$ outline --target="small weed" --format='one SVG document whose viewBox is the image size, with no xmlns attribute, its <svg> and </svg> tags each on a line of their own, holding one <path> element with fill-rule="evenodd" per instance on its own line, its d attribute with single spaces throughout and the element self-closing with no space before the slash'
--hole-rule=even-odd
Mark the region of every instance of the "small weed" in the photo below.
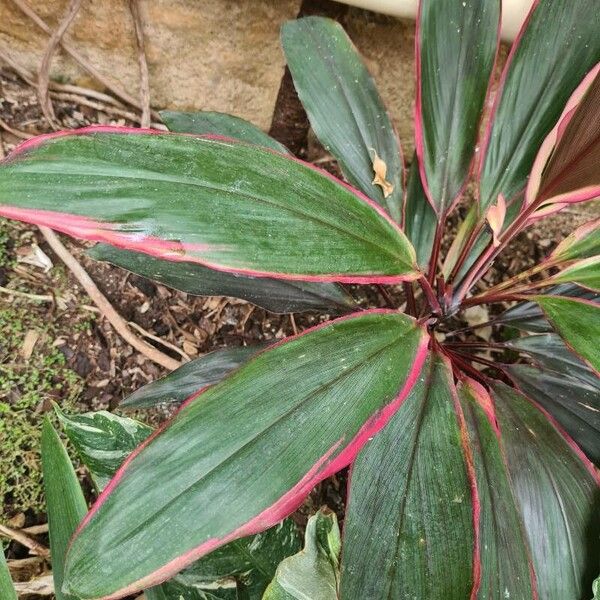
<svg viewBox="0 0 600 600">
<path fill-rule="evenodd" d="M 0 520 L 18 512 L 29 510 L 35 513 L 43 511 L 43 497 L 39 451 L 39 444 L 42 414 L 52 400 L 59 400 L 61 405 L 67 409 L 72 408 L 83 385 L 79 377 L 67 367 L 64 356 L 50 344 L 54 338 L 51 325 L 44 322 L 37 312 L 18 307 L 12 307 L 0 313 L 0 446 L 2 450 L 2 460 L 0 464 Z M 20 357 L 19 352 L 26 332 L 31 329 L 38 331 L 40 336 L 30 360 L 25 361 Z"/>
</svg>

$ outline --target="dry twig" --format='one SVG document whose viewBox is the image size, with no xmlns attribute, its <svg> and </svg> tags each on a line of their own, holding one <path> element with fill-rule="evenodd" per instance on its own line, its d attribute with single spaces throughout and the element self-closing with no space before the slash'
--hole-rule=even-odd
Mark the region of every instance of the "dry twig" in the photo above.
<svg viewBox="0 0 600 600">
<path fill-rule="evenodd" d="M 54 110 L 49 95 L 49 71 L 52 58 L 65 33 L 77 14 L 81 5 L 81 0 L 70 0 L 66 13 L 56 30 L 51 35 L 49 40 L 40 65 L 38 73 L 38 95 L 41 108 L 44 115 L 50 124 L 54 129 L 58 129 Z"/>
<path fill-rule="evenodd" d="M 34 135 L 11 127 L 4 121 L 0 118 L 0 127 L 9 133 L 20 139 L 26 140 L 31 139 Z"/>
<path fill-rule="evenodd" d="M 44 546 L 25 533 L 20 530 L 14 529 L 4 525 L 0 524 L 0 535 L 15 541 L 28 548 L 32 553 L 47 559 L 50 555 L 49 549 Z"/>
<path fill-rule="evenodd" d="M 76 50 L 66 41 L 63 38 L 60 42 L 61 47 L 85 70 L 105 87 L 126 103 L 141 110 L 142 106 L 138 100 L 120 87 L 107 79 L 94 67 Z M 43 21 L 26 0 L 12 0 L 15 5 L 41 29 L 49 35 L 53 34 L 50 27 Z M 159 120 L 160 116 L 157 112 L 152 111 L 152 118 Z"/>
<path fill-rule="evenodd" d="M 149 75 L 145 49 L 142 19 L 138 0 L 129 0 L 129 6 L 133 21 L 137 46 L 140 76 L 140 103 L 142 107 L 141 124 L 141 128 L 149 128 L 151 123 L 150 95 L 149 86 Z"/>
<path fill-rule="evenodd" d="M 115 310 L 85 270 L 65 247 L 55 233 L 46 227 L 40 225 L 39 229 L 54 252 L 67 266 L 105 317 L 121 337 L 133 347 L 154 362 L 170 370 L 174 370 L 179 367 L 181 363 L 148 344 L 132 333 L 127 324 Z"/>
<path fill-rule="evenodd" d="M 165 347 L 170 349 L 174 351 L 180 355 L 187 363 L 191 360 L 190 356 L 185 352 L 179 348 L 175 345 L 147 331 L 139 325 L 133 321 L 129 321 L 128 324 L 135 329 L 142 335 L 147 338 L 157 342 Z"/>
</svg>

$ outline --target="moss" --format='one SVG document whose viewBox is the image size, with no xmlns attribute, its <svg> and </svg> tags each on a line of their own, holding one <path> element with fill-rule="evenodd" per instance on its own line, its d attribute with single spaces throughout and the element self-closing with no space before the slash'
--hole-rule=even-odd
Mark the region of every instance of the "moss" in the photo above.
<svg viewBox="0 0 600 600">
<path fill-rule="evenodd" d="M 0 464 L 0 520 L 22 511 L 44 512 L 39 449 L 41 425 L 44 410 L 49 408 L 50 400 L 58 400 L 67 411 L 73 407 L 76 399 L 82 389 L 82 383 L 79 377 L 69 369 L 63 356 L 52 344 L 54 338 L 53 325 L 45 322 L 38 312 L 22 307 L 13 307 L 0 312 L 0 406 L 0 446 L 2 453 Z M 33 329 L 38 332 L 39 338 L 32 355 L 28 361 L 24 361 L 19 354 L 26 332 Z"/>
</svg>

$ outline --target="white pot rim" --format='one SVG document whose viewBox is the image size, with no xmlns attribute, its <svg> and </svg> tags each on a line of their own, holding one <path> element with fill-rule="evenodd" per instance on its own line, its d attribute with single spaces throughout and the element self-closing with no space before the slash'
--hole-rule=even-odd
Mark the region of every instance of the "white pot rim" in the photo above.
<svg viewBox="0 0 600 600">
<path fill-rule="evenodd" d="M 535 0 L 503 0 L 502 7 L 502 39 L 506 41 L 510 41 L 514 40 L 532 5 Z M 337 0 L 345 3 L 385 14 L 403 18 L 416 18 L 418 0 Z"/>
</svg>

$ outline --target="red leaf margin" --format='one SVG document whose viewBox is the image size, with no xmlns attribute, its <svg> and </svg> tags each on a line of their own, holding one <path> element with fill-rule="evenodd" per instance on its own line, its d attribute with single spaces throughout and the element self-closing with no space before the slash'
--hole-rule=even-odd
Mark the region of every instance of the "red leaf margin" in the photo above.
<svg viewBox="0 0 600 600">
<path fill-rule="evenodd" d="M 330 463 L 326 462 L 342 445 L 345 439 L 338 440 L 310 469 L 300 481 L 272 505 L 251 519 L 244 525 L 221 538 L 212 538 L 168 563 L 153 573 L 112 594 L 96 600 L 115 600 L 161 583 L 167 580 L 186 566 L 219 547 L 238 538 L 255 534 L 275 525 L 298 508 L 316 484 L 324 480 L 351 463 L 365 444 L 385 426 L 407 398 L 421 372 L 427 356 L 430 338 L 424 327 L 419 324 L 415 325 L 421 328 L 422 334 L 412 368 L 402 388 L 393 400 L 369 418 L 362 426 L 357 433 L 341 450 Z M 210 386 L 206 386 L 188 398 L 177 410 L 172 417 L 136 448 L 127 458 L 101 493 L 77 528 L 69 544 L 69 549 L 74 540 L 104 503 L 126 473 L 129 465 L 138 454 L 173 423 L 179 412 L 203 394 Z M 296 335 L 288 337 L 258 353 L 252 359 L 283 344 L 336 323 L 368 314 L 396 314 L 397 311 L 385 309 L 370 309 L 331 320 L 308 329 Z"/>
<path fill-rule="evenodd" d="M 141 252 L 158 258 L 175 262 L 194 262 L 218 271 L 260 278 L 326 283 L 335 282 L 357 284 L 392 284 L 419 279 L 421 275 L 416 264 L 416 255 L 412 250 L 413 272 L 399 275 L 350 275 L 342 274 L 320 275 L 305 275 L 278 273 L 229 267 L 185 255 L 185 249 L 202 251 L 206 247 L 201 244 L 184 244 L 159 238 L 119 233 L 115 225 L 65 213 L 44 210 L 24 209 L 0 204 L 0 216 L 40 226 L 47 226 L 60 232 L 84 240 L 107 243 L 119 248 Z M 247 143 L 229 137 L 211 134 L 203 135 L 166 132 L 158 130 L 116 126 L 93 125 L 77 129 L 59 131 L 41 135 L 23 142 L 16 147 L 0 164 L 8 164 L 24 154 L 51 139 L 99 133 L 174 136 L 187 136 L 201 139 L 226 141 L 237 144 Z M 356 197 L 364 202 L 397 231 L 402 238 L 406 239 L 404 232 L 382 207 L 361 192 L 322 169 L 295 157 L 261 146 L 262 150 L 295 162 L 318 173 L 333 182 L 344 187 Z"/>
</svg>

